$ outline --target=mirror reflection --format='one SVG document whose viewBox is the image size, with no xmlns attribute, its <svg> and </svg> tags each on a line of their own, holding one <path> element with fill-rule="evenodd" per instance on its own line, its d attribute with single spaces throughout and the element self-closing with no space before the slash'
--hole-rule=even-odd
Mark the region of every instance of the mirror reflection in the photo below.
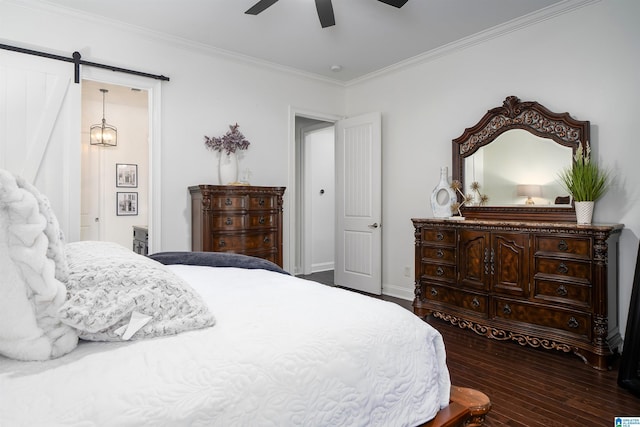
<svg viewBox="0 0 640 427">
<path fill-rule="evenodd" d="M 523 129 L 511 129 L 501 134 L 491 143 L 480 148 L 472 155 L 464 158 L 465 194 L 472 194 L 471 184 L 475 181 L 480 185 L 480 193 L 488 196 L 488 202 L 484 206 L 526 205 L 527 207 L 544 206 L 571 207 L 565 199 L 563 204 L 558 198 L 568 195 L 558 180 L 558 172 L 571 165 L 573 152 L 572 148 L 561 145 L 550 139 L 539 137 Z"/>
</svg>

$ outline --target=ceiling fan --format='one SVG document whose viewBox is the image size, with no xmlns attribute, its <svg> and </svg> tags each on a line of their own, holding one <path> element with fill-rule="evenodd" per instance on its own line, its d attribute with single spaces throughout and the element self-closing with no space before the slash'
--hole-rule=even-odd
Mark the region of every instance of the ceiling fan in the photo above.
<svg viewBox="0 0 640 427">
<path fill-rule="evenodd" d="M 335 19 L 331 0 L 315 0 L 317 11 L 322 28 L 329 27 L 335 25 Z M 257 15 L 278 1 L 279 0 L 260 0 L 245 12 L 246 14 Z M 393 6 L 400 9 L 408 0 L 377 0 L 383 3 Z"/>
</svg>

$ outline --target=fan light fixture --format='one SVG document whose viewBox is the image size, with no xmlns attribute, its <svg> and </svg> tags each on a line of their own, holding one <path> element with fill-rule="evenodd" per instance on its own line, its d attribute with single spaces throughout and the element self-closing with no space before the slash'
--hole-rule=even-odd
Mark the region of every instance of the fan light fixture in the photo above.
<svg viewBox="0 0 640 427">
<path fill-rule="evenodd" d="M 117 131 L 116 127 L 106 123 L 105 114 L 105 94 L 109 91 L 106 89 L 100 89 L 103 96 L 103 112 L 101 124 L 92 125 L 90 129 L 90 144 L 93 145 L 107 147 L 113 147 L 117 146 Z"/>
</svg>

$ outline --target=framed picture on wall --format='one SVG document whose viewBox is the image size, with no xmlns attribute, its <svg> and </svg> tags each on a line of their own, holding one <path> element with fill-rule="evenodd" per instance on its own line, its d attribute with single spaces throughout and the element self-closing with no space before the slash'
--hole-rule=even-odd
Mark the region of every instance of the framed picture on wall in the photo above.
<svg viewBox="0 0 640 427">
<path fill-rule="evenodd" d="M 125 216 L 138 215 L 138 192 L 117 192 L 117 197 L 116 212 L 118 216 Z"/>
<path fill-rule="evenodd" d="M 138 186 L 137 179 L 137 164 L 116 164 L 116 187 L 126 187 L 135 188 Z"/>
</svg>

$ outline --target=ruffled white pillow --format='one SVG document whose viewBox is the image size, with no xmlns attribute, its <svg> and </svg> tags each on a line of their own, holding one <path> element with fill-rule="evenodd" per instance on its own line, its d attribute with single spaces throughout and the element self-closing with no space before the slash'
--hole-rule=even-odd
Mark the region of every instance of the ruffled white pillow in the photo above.
<svg viewBox="0 0 640 427">
<path fill-rule="evenodd" d="M 60 313 L 62 321 L 78 330 L 80 338 L 95 341 L 119 341 L 130 338 L 123 335 L 127 329 L 131 330 L 140 317 L 150 320 L 134 333 L 131 339 L 139 339 L 176 334 L 184 331 L 212 326 L 216 320 L 199 295 L 184 281 L 159 262 L 137 254 L 127 248 L 111 242 L 85 241 L 66 244 L 66 250 L 69 267 L 69 279 L 67 283 L 69 298 L 61 308 Z"/>
<path fill-rule="evenodd" d="M 66 286 L 56 276 L 64 280 L 66 265 L 63 252 L 59 252 L 60 244 L 59 240 L 60 234 L 58 224 L 46 198 L 32 186 L 5 170 L 0 170 L 0 355 L 22 360 L 45 360 L 63 355 L 73 350 L 77 344 L 77 335 L 73 329 L 59 321 L 58 312 L 66 297 Z M 40 209 L 41 204 L 46 211 L 46 217 Z"/>
</svg>

